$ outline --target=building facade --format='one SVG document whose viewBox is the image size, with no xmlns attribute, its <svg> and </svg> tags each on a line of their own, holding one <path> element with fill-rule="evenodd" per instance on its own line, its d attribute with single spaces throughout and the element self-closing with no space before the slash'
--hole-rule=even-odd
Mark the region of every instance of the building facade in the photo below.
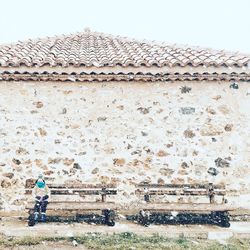
<svg viewBox="0 0 250 250">
<path fill-rule="evenodd" d="M 26 41 L 15 44 L 0 46 L 0 166 L 1 209 L 6 211 L 22 209 L 25 203 L 24 188 L 26 179 L 36 178 L 39 173 L 43 173 L 45 177 L 57 183 L 81 182 L 86 183 L 115 183 L 119 189 L 119 201 L 124 204 L 135 200 L 135 185 L 141 182 L 160 183 L 206 183 L 225 184 L 230 196 L 229 202 L 244 208 L 250 208 L 250 121 L 250 59 L 248 55 L 187 46 L 172 45 L 147 41 L 140 41 L 87 31 L 71 35 Z"/>
</svg>

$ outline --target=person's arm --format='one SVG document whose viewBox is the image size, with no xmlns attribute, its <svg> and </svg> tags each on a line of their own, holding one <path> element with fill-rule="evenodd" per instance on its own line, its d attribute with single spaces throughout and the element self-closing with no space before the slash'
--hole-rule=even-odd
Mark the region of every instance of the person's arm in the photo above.
<svg viewBox="0 0 250 250">
<path fill-rule="evenodd" d="M 35 186 L 32 191 L 32 196 L 34 200 L 39 201 L 41 197 L 37 195 L 37 187 Z"/>
<path fill-rule="evenodd" d="M 45 187 L 45 191 L 46 195 L 42 198 L 45 200 L 46 199 L 50 200 L 49 199 L 51 195 L 49 187 L 46 185 Z"/>
</svg>

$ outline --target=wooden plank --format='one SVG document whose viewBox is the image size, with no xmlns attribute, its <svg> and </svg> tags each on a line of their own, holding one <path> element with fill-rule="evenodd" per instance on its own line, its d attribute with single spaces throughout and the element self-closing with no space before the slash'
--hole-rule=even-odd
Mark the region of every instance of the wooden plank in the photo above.
<svg viewBox="0 0 250 250">
<path fill-rule="evenodd" d="M 146 192 L 143 190 L 137 190 L 136 193 L 143 195 L 143 194 L 156 195 L 185 195 L 202 196 L 207 196 L 209 195 L 208 191 L 194 190 L 170 190 L 164 189 L 166 190 L 149 190 Z M 217 195 L 223 196 L 227 194 L 226 193 L 225 191 L 213 191 L 214 194 Z"/>
<path fill-rule="evenodd" d="M 112 202 L 80 202 L 82 201 L 75 202 L 65 201 L 61 202 L 60 201 L 56 202 L 50 202 L 47 207 L 47 210 L 62 210 L 66 211 L 77 210 L 101 210 L 108 209 L 117 210 L 118 207 L 119 206 Z M 26 209 L 32 209 L 34 206 L 34 202 L 31 202 L 26 205 Z"/>
<path fill-rule="evenodd" d="M 64 195 L 66 194 L 71 195 L 75 194 L 90 195 L 100 195 L 104 194 L 109 195 L 115 195 L 117 194 L 117 190 L 113 190 L 105 189 L 107 190 L 93 189 L 70 189 L 67 188 L 63 189 L 51 189 L 51 194 L 56 194 L 60 195 L 60 194 Z M 25 194 L 30 194 L 32 193 L 32 189 L 26 189 L 25 192 Z"/>
<path fill-rule="evenodd" d="M 208 182 L 207 184 L 150 184 L 142 183 L 142 184 L 135 185 L 140 188 L 183 188 L 187 187 L 188 188 L 192 188 L 196 189 L 197 188 L 201 188 L 205 189 L 209 186 Z M 213 188 L 216 189 L 225 189 L 225 186 L 221 184 L 217 184 L 219 185 L 213 185 Z"/>
<path fill-rule="evenodd" d="M 57 191 L 63 190 L 67 190 L 80 191 L 84 191 L 88 192 L 89 190 L 89 192 L 94 191 L 109 192 L 110 191 L 117 191 L 117 189 L 109 188 L 104 189 L 98 188 L 67 188 L 69 187 L 59 188 L 52 187 L 49 189 L 54 190 L 59 190 Z M 25 190 L 31 190 L 34 188 L 25 188 Z"/>
<path fill-rule="evenodd" d="M 116 189 L 116 186 L 111 184 L 106 184 L 108 185 L 102 184 L 73 184 L 75 185 L 71 184 L 52 184 L 48 183 L 47 185 L 52 188 L 63 189 L 67 188 L 74 189 L 74 188 L 77 189 L 100 189 L 104 188 L 109 189 Z"/>
<path fill-rule="evenodd" d="M 62 183 L 56 183 L 46 182 L 48 186 L 48 187 L 53 188 L 61 189 L 70 188 L 100 188 L 98 189 L 105 188 L 116 188 L 116 185 L 112 184 L 105 184 L 97 183 L 99 184 L 82 183 L 78 184 Z M 36 179 L 27 179 L 25 184 L 25 188 L 33 188 L 35 184 Z M 46 181 L 46 178 L 45 179 Z"/>
<path fill-rule="evenodd" d="M 236 209 L 232 207 L 225 204 L 219 204 L 199 203 L 151 203 L 147 203 L 138 206 L 139 209 L 153 211 L 181 211 L 186 212 L 184 211 L 193 212 L 199 212 L 224 211 L 231 211 Z"/>
<path fill-rule="evenodd" d="M 156 191 L 163 190 L 178 191 L 200 191 L 202 192 L 207 191 L 210 189 L 204 188 L 192 188 L 186 187 L 178 188 L 168 187 L 170 188 L 164 187 L 159 187 L 157 188 L 138 188 L 137 190 L 143 191 L 150 190 Z M 227 191 L 224 189 L 213 189 L 213 191 Z"/>
<path fill-rule="evenodd" d="M 82 189 L 98 189 L 107 188 L 107 189 L 111 188 L 115 189 L 116 187 L 117 186 L 109 185 L 90 185 L 92 184 L 88 185 L 87 184 L 77 185 L 71 185 L 59 184 L 55 184 L 45 183 L 47 184 L 49 188 L 64 189 L 66 188 L 71 189 L 77 188 Z M 35 186 L 35 182 L 34 184 L 25 185 L 25 188 L 33 188 Z"/>
</svg>

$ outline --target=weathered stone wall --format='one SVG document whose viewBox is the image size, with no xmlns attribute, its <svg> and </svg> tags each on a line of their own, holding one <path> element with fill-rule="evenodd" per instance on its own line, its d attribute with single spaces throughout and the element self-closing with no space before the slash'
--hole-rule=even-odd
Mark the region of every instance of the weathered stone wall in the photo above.
<svg viewBox="0 0 250 250">
<path fill-rule="evenodd" d="M 242 196 L 233 200 L 244 207 L 250 207 L 250 87 L 249 83 L 239 83 L 239 89 L 229 88 L 230 83 L 192 83 L 188 82 L 174 83 L 138 83 L 132 82 L 106 83 L 31 83 L 1 82 L 0 90 L 0 176 L 2 207 L 7 210 L 20 209 L 24 201 L 24 183 L 27 178 L 35 178 L 41 171 L 46 176 L 53 177 L 55 182 L 81 181 L 91 183 L 110 182 L 117 183 L 122 192 L 121 201 L 129 200 L 134 191 L 134 184 L 145 180 L 154 183 L 197 183 L 204 182 L 225 183 L 228 190 L 238 190 Z M 183 94 L 181 90 L 182 86 L 191 87 L 190 91 Z"/>
</svg>

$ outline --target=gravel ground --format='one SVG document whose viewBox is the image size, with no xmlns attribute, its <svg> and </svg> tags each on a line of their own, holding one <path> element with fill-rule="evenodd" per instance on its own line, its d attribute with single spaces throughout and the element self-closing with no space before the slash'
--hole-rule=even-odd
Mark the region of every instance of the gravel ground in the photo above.
<svg viewBox="0 0 250 250">
<path fill-rule="evenodd" d="M 0 235 L 3 235 L 7 237 L 34 237 L 36 236 L 45 237 L 49 236 L 54 237 L 60 236 L 67 237 L 71 237 L 84 234 L 85 233 L 105 233 L 109 234 L 127 232 L 131 232 L 143 235 L 152 235 L 157 234 L 173 238 L 178 238 L 181 234 L 189 238 L 198 237 L 202 239 L 206 239 L 210 237 L 215 238 L 217 234 L 222 238 L 227 238 L 235 235 L 238 238 L 250 238 L 250 222 L 231 222 L 231 228 L 223 228 L 213 225 L 151 225 L 148 227 L 144 227 L 135 223 L 125 221 L 117 222 L 114 227 L 110 227 L 103 225 L 92 225 L 85 223 L 73 223 L 69 224 L 65 223 L 46 223 L 44 224 L 40 223 L 32 227 L 28 227 L 26 222 L 15 220 L 5 220 L 3 219 L 0 225 Z"/>
</svg>

